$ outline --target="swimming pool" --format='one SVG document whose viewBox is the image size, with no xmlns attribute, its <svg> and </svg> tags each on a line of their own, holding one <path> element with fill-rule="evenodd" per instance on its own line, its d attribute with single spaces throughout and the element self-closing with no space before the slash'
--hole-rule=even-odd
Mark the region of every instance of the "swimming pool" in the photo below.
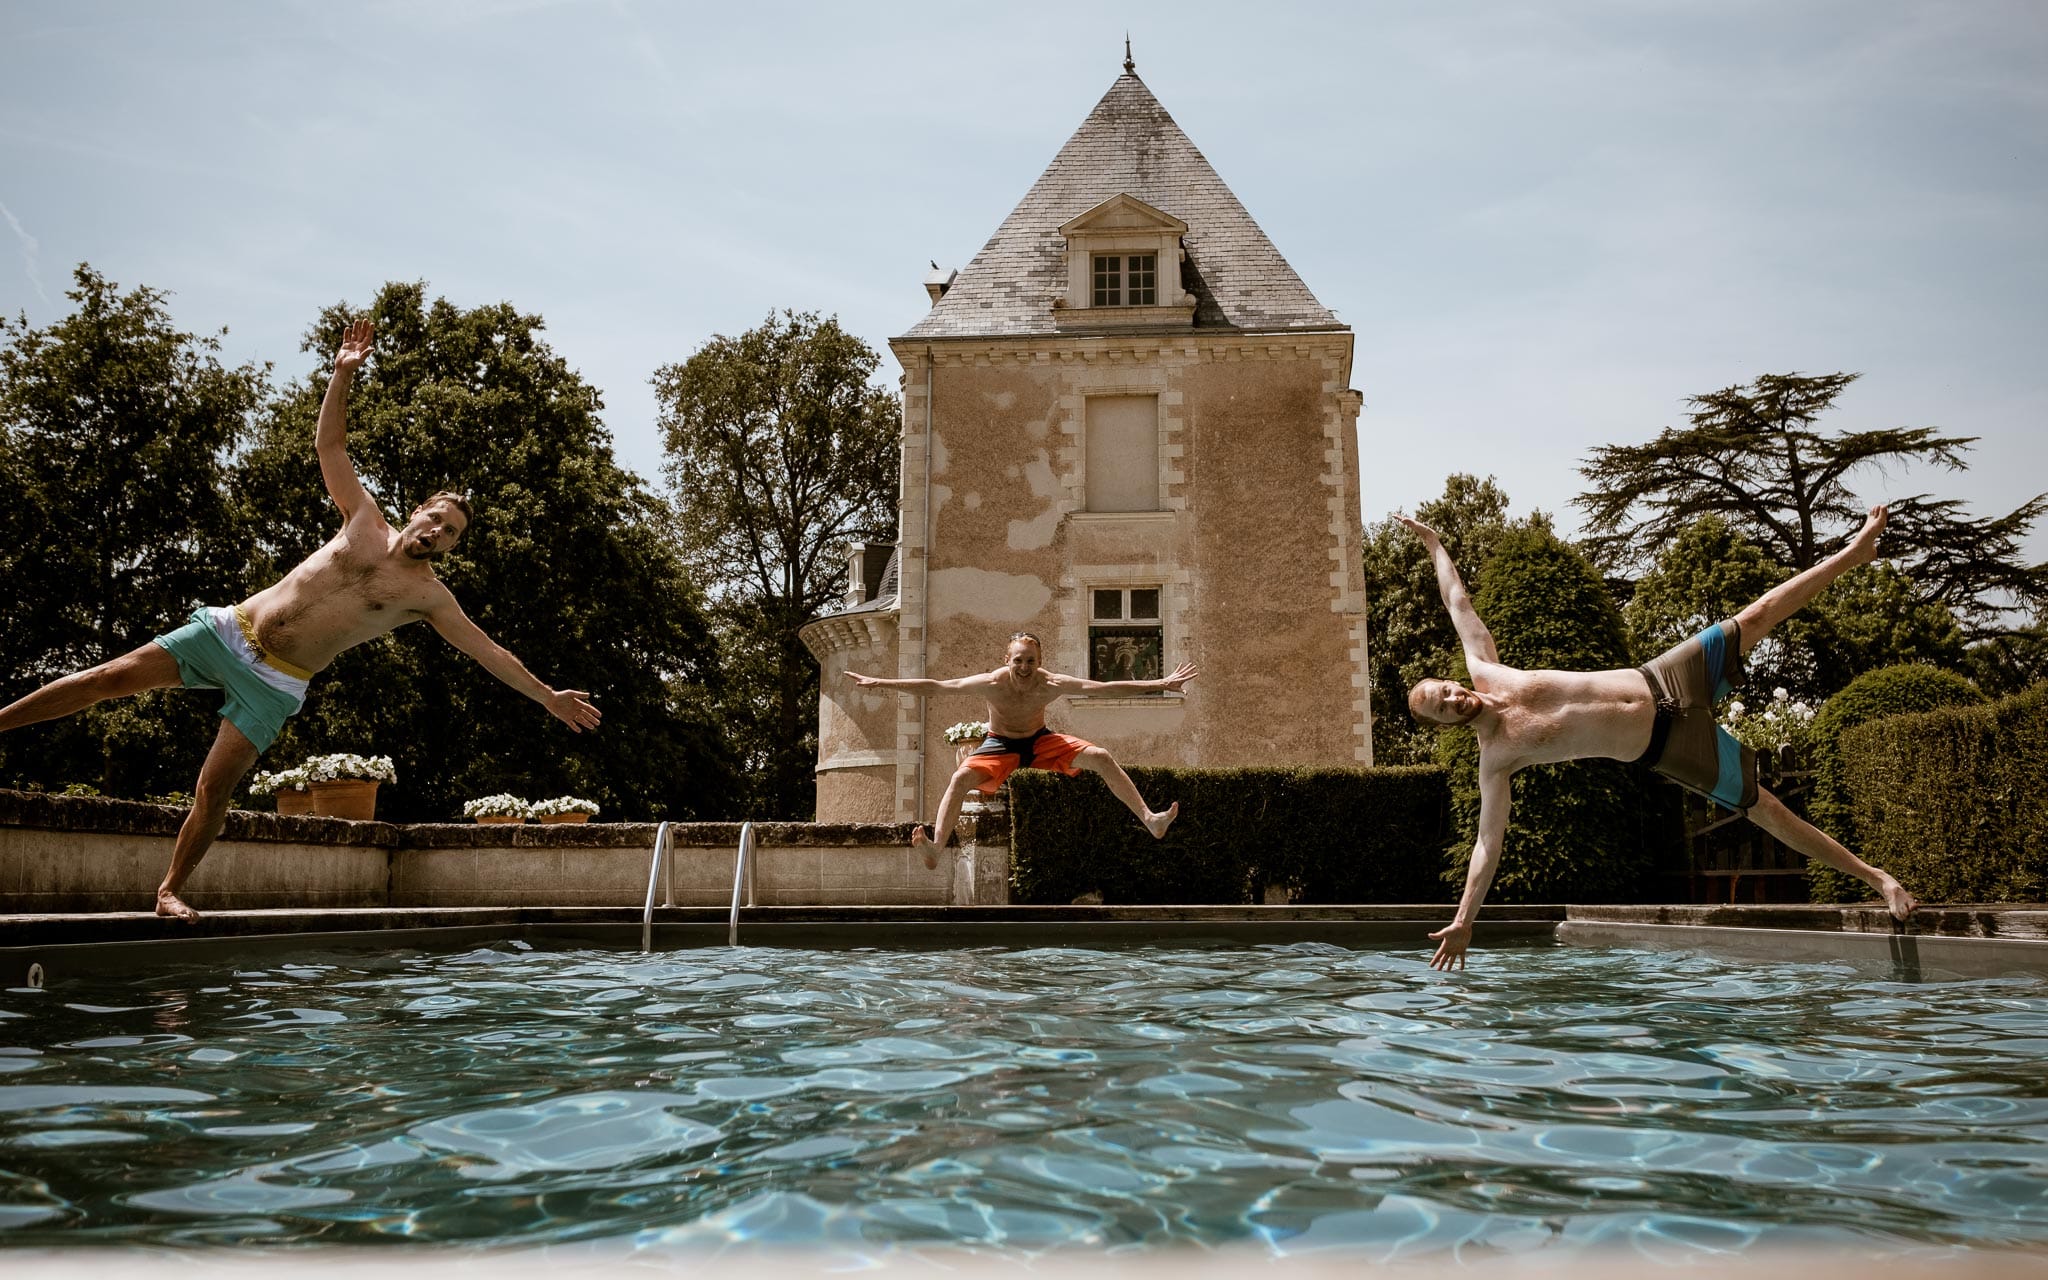
<svg viewBox="0 0 2048 1280">
<path fill-rule="evenodd" d="M 1376 1258 L 1627 1246 L 1659 1259 L 1816 1243 L 1892 1251 L 1904 1246 L 2039 1246 L 2048 1239 L 2048 981 L 2036 978 L 1907 983 L 1838 963 L 1733 964 L 1688 954 L 1535 946 L 1485 949 L 1465 974 L 1430 973 L 1425 950 L 1349 950 L 1331 945 L 914 950 L 697 949 L 648 955 L 503 943 L 464 951 L 326 952 L 174 967 L 0 994 L 0 1245 L 612 1244 L 687 1249 L 746 1241 L 857 1250 L 947 1244 L 998 1252 L 1240 1243 L 1286 1255 L 1338 1249 Z"/>
</svg>

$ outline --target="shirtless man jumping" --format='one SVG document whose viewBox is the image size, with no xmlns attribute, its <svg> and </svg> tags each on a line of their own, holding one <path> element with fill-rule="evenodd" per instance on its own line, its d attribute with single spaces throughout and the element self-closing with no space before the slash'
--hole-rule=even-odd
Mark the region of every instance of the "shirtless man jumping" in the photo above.
<svg viewBox="0 0 2048 1280">
<path fill-rule="evenodd" d="M 1591 757 L 1637 761 L 1727 808 L 1742 812 L 1786 846 L 1864 881 L 1878 891 L 1895 917 L 1904 921 L 1917 903 L 1892 876 L 1869 865 L 1757 785 L 1755 752 L 1735 741 L 1714 719 L 1714 704 L 1742 681 L 1742 655 L 1841 574 L 1872 559 L 1888 510 L 1880 504 L 1844 550 L 1772 589 L 1736 615 L 1677 645 L 1642 668 L 1593 672 L 1525 671 L 1501 665 L 1492 636 L 1478 616 L 1454 565 L 1433 529 L 1405 516 L 1397 517 L 1422 540 L 1432 558 L 1440 591 L 1464 650 L 1473 688 L 1445 679 L 1424 679 L 1410 690 L 1408 706 L 1420 720 L 1473 727 L 1479 742 L 1480 817 L 1465 887 L 1452 924 L 1428 936 L 1440 944 L 1430 963 L 1436 969 L 1462 968 L 1474 921 L 1498 865 L 1510 807 L 1510 775 L 1525 766 Z"/>
<path fill-rule="evenodd" d="M 888 679 L 847 672 L 856 685 L 893 688 L 921 696 L 956 691 L 977 692 L 987 699 L 989 735 L 956 769 L 943 796 L 932 836 L 922 824 L 913 829 L 912 846 L 920 849 L 927 869 L 937 866 L 938 854 L 950 837 L 967 790 L 993 793 L 1010 773 L 1021 767 L 1036 767 L 1074 776 L 1084 769 L 1102 776 L 1113 794 L 1133 812 L 1155 839 L 1162 838 L 1178 813 L 1177 801 L 1163 811 L 1151 811 L 1128 776 L 1107 750 L 1079 738 L 1052 732 L 1045 727 L 1045 711 L 1052 702 L 1071 694 L 1112 696 L 1179 691 L 1199 673 L 1186 662 L 1164 679 L 1099 682 L 1042 670 L 1038 637 L 1021 631 L 1010 639 L 1005 665 L 990 672 L 950 680 Z"/>
<path fill-rule="evenodd" d="M 435 493 L 419 506 L 402 529 L 393 529 L 361 483 L 345 450 L 345 403 L 354 373 L 369 355 L 373 326 L 356 320 L 346 330 L 318 418 L 316 452 L 326 487 L 344 517 L 343 529 L 282 579 L 232 608 L 196 608 L 187 625 L 97 667 L 56 680 L 0 710 L 0 732 L 72 714 L 102 700 L 175 686 L 226 690 L 222 724 L 198 776 L 194 803 L 179 831 L 168 871 L 157 893 L 156 914 L 192 920 L 198 915 L 178 894 L 224 824 L 232 791 L 304 701 L 309 679 L 343 651 L 420 618 L 499 679 L 535 700 L 577 732 L 598 727 L 600 714 L 583 691 L 551 689 L 471 622 L 431 566 L 456 545 L 469 521 L 469 505 L 455 493 Z"/>
</svg>

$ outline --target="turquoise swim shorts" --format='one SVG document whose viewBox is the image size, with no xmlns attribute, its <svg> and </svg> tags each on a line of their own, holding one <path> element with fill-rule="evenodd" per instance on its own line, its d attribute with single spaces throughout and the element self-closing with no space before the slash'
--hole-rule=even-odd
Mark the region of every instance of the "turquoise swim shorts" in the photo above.
<svg viewBox="0 0 2048 1280">
<path fill-rule="evenodd" d="M 184 688 L 223 689 L 227 695 L 220 714 L 250 739 L 260 752 L 268 749 L 281 731 L 285 721 L 303 705 L 308 681 L 281 671 L 257 655 L 246 641 L 232 610 L 203 607 L 194 610 L 187 625 L 154 639 L 175 658 Z"/>
</svg>

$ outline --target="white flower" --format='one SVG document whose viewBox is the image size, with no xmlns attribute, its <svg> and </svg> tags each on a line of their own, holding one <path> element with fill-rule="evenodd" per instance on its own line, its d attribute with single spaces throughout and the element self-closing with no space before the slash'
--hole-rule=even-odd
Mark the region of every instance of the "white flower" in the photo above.
<svg viewBox="0 0 2048 1280">
<path fill-rule="evenodd" d="M 600 812 L 600 807 L 596 802 L 571 796 L 562 796 L 529 804 L 526 808 L 527 816 L 536 817 L 549 816 L 566 813 L 579 812 L 594 816 Z"/>
<path fill-rule="evenodd" d="M 260 771 L 253 775 L 249 784 L 250 795 L 267 795 L 279 790 L 305 790 L 309 780 L 305 765 L 276 772 Z"/>
<path fill-rule="evenodd" d="M 464 816 L 474 818 L 480 816 L 507 816 L 523 818 L 529 816 L 529 804 L 521 798 L 505 793 L 500 793 L 467 801 L 463 807 Z"/>
<path fill-rule="evenodd" d="M 1789 694 L 1787 689 L 1783 687 L 1776 687 L 1773 692 L 1773 699 L 1778 702 L 1786 702 L 1789 698 Z"/>
<path fill-rule="evenodd" d="M 1730 704 L 1728 711 L 1730 720 L 1739 720 L 1746 712 L 1746 706 L 1740 701 L 1735 701 Z"/>
<path fill-rule="evenodd" d="M 987 722 L 958 722 L 945 730 L 945 740 L 950 743 L 959 743 L 979 740 L 987 736 L 989 729 Z"/>
<path fill-rule="evenodd" d="M 393 759 L 388 756 L 368 757 L 350 753 L 337 753 L 328 755 L 309 757 L 299 768 L 307 782 L 325 782 L 346 779 L 372 780 L 382 782 L 395 782 L 397 777 Z"/>
</svg>

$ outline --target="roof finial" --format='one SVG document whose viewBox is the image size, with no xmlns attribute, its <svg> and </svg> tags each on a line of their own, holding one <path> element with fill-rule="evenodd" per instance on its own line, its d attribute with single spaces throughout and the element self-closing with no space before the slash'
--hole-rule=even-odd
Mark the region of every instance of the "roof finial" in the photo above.
<svg viewBox="0 0 2048 1280">
<path fill-rule="evenodd" d="M 1131 54 L 1130 37 L 1126 31 L 1125 44 L 1125 56 L 1123 67 L 1126 74 L 1135 74 L 1135 65 Z"/>
</svg>

